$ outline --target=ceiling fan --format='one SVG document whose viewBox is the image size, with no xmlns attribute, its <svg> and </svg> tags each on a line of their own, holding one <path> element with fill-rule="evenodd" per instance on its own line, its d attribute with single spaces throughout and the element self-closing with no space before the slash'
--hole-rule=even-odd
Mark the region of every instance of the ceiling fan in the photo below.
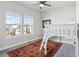
<svg viewBox="0 0 79 59">
<path fill-rule="evenodd" d="M 45 3 L 48 1 L 40 1 L 36 4 L 33 5 L 39 5 L 39 6 L 41 10 L 44 6 L 48 6 L 51 7 L 52 5 Z"/>
</svg>

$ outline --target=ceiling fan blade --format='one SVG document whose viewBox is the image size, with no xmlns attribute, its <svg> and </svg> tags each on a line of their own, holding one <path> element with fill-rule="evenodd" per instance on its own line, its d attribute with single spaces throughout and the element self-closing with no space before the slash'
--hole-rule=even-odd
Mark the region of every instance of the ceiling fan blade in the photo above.
<svg viewBox="0 0 79 59">
<path fill-rule="evenodd" d="M 43 1 L 44 5 L 47 1 Z"/>
<path fill-rule="evenodd" d="M 44 5 L 52 7 L 51 6 L 53 5 L 48 4 L 44 4 Z"/>
<path fill-rule="evenodd" d="M 40 4 L 44 4 L 48 1 L 40 1 Z"/>
</svg>

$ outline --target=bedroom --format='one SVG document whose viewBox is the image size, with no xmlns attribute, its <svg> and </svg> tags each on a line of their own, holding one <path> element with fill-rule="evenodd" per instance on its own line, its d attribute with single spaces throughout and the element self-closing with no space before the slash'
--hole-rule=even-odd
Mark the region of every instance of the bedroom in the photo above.
<svg viewBox="0 0 79 59">
<path fill-rule="evenodd" d="M 48 6 L 43 6 L 40 10 L 40 6 L 36 3 L 40 3 L 40 1 L 7 1 L 3 2 L 5 1 L 0 1 L 0 25 L 1 23 L 0 28 L 0 57 L 8 57 L 12 55 L 7 53 L 9 52 L 28 45 L 33 43 L 36 42 L 37 42 L 36 44 L 38 44 L 39 39 L 40 40 L 40 42 L 42 38 L 43 39 L 44 34 L 44 30 L 45 24 L 52 24 L 50 25 L 57 24 L 74 24 L 79 23 L 79 16 L 78 18 L 79 14 L 79 2 L 77 1 L 46 1 L 46 4 L 50 4 L 51 6 L 52 7 Z M 51 42 L 52 41 L 59 42 L 59 44 L 62 43 L 61 47 L 59 47 L 58 51 L 56 51 L 52 57 L 75 57 L 75 48 L 72 44 L 73 44 L 74 40 L 70 40 L 63 37 L 61 37 L 61 42 L 58 36 L 56 36 L 52 37 L 54 36 L 50 37 Z M 28 57 L 33 56 L 37 56 L 33 54 L 33 55 L 28 56 Z M 49 44 L 52 46 L 54 46 L 50 44 L 50 41 Z M 70 44 L 68 44 L 69 42 Z M 38 50 L 37 52 L 39 52 Z"/>
</svg>

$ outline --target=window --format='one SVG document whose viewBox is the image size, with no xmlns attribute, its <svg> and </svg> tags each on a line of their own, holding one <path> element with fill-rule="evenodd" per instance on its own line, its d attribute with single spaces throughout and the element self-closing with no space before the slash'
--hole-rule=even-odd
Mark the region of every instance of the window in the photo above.
<svg viewBox="0 0 79 59">
<path fill-rule="evenodd" d="M 20 35 L 20 34 L 32 34 L 32 31 L 33 29 L 32 29 L 32 25 L 34 25 L 32 24 L 32 17 L 31 16 L 22 16 L 22 18 L 21 17 L 20 15 L 17 14 L 17 13 L 13 13 L 13 12 L 6 11 L 6 36 L 16 36 L 16 35 Z M 23 19 L 22 19 L 23 18 Z"/>
<path fill-rule="evenodd" d="M 32 33 L 32 17 L 28 16 L 24 16 L 24 20 L 23 24 L 24 22 L 23 26 L 23 30 L 24 34 L 28 34 Z"/>
<path fill-rule="evenodd" d="M 18 16 L 18 15 L 11 12 L 6 11 L 6 35 L 9 36 L 19 35 L 20 33 L 20 16 Z"/>
</svg>

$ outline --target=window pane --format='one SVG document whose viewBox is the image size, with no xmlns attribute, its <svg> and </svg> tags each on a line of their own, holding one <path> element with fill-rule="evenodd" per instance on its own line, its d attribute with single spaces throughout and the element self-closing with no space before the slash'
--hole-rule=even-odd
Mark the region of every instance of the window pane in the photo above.
<svg viewBox="0 0 79 59">
<path fill-rule="evenodd" d="M 9 36 L 19 35 L 20 33 L 20 16 L 17 15 L 12 13 L 13 12 L 8 12 L 7 10 L 6 15 L 6 35 Z"/>
<path fill-rule="evenodd" d="M 24 34 L 28 34 L 32 33 L 32 17 L 28 16 L 24 16 L 24 23 L 23 27 L 24 31 Z"/>
<path fill-rule="evenodd" d="M 20 24 L 20 16 L 12 14 L 12 13 L 7 11 L 6 14 L 6 24 Z"/>
<path fill-rule="evenodd" d="M 32 25 L 32 17 L 28 16 L 24 16 L 24 24 L 31 25 Z"/>
</svg>

